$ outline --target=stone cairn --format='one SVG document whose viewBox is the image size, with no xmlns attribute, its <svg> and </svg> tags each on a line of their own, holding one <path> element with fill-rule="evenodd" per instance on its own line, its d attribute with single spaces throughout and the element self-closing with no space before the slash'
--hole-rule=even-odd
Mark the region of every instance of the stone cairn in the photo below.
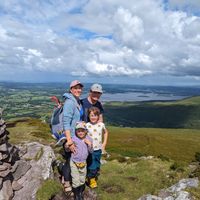
<svg viewBox="0 0 200 200">
<path fill-rule="evenodd" d="M 0 108 L 0 200 L 9 200 L 13 198 L 15 191 L 16 191 L 22 188 L 22 187 L 17 181 L 21 175 L 27 172 L 26 169 L 28 170 L 31 166 L 26 166 L 24 171 L 19 172 L 19 166 L 20 162 L 18 162 L 19 158 L 18 152 L 19 152 L 18 148 L 9 144 L 8 139 L 9 139 L 8 135 L 9 133 L 6 129 L 6 124 L 4 120 L 2 118 L 2 111 Z"/>
</svg>

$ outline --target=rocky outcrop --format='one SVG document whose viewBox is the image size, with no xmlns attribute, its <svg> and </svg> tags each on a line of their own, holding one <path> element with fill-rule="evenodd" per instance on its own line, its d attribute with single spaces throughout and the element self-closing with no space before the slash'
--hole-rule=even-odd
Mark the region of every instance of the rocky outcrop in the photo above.
<svg viewBox="0 0 200 200">
<path fill-rule="evenodd" d="M 41 185 L 42 181 L 53 177 L 52 163 L 55 158 L 54 152 L 53 151 L 51 147 L 43 145 L 39 143 L 35 142 L 31 143 L 27 143 L 17 147 L 19 147 L 20 151 L 24 153 L 21 157 L 21 165 L 19 165 L 18 170 L 18 172 L 16 169 L 15 177 L 16 175 L 18 184 L 22 185 L 22 187 L 20 190 L 16 191 L 13 200 L 30 199 L 35 199 L 36 197 L 36 193 L 39 188 Z M 31 167 L 24 176 L 23 174 L 22 176 L 23 169 L 27 169 L 27 165 L 24 163 L 28 163 Z"/>
<path fill-rule="evenodd" d="M 16 161 L 19 160 L 18 151 L 18 149 L 10 144 L 8 142 L 8 136 L 9 132 L 6 129 L 6 125 L 5 121 L 1 118 L 1 110 L 0 113 L 0 200 L 7 200 L 12 199 L 12 198 L 14 195 L 14 191 L 17 189 L 14 184 L 15 178 L 13 175 L 13 169 L 15 165 L 17 167 Z"/>
<path fill-rule="evenodd" d="M 181 180 L 176 184 L 166 189 L 161 190 L 158 195 L 158 196 L 148 194 L 148 195 L 143 196 L 137 200 L 191 200 L 193 199 L 189 192 L 185 191 L 183 191 L 187 188 L 195 187 L 196 189 L 198 186 L 199 182 L 198 178 L 191 178 L 187 179 L 183 179 Z"/>
<path fill-rule="evenodd" d="M 86 189 L 83 194 L 84 194 L 84 200 L 97 200 L 98 198 L 97 199 L 97 194 L 94 190 L 87 188 Z M 70 194 L 68 195 L 63 192 L 59 193 L 50 200 L 67 200 L 65 199 L 70 200 L 74 200 L 74 198 L 73 194 Z"/>
<path fill-rule="evenodd" d="M 44 180 L 48 178 L 53 178 L 52 162 L 55 158 L 54 152 L 51 147 L 40 144 L 35 142 L 31 143 L 27 143 L 17 147 L 12 145 L 8 141 L 8 136 L 9 132 L 6 129 L 6 125 L 5 121 L 1 117 L 1 110 L 0 112 L 0 200 L 8 200 L 12 199 L 17 200 L 28 199 L 33 200 L 31 199 L 36 199 L 36 193 L 42 182 Z"/>
</svg>

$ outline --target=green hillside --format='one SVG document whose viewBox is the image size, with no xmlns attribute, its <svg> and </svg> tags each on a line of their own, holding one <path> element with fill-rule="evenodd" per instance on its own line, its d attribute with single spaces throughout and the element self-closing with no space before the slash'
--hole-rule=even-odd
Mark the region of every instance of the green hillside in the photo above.
<svg viewBox="0 0 200 200">
<path fill-rule="evenodd" d="M 124 156 L 136 157 L 143 155 L 163 156 L 165 157 L 181 163 L 187 163 L 191 162 L 194 158 L 195 152 L 200 152 L 200 130 L 192 129 L 177 129 L 145 128 L 131 128 L 113 127 L 109 127 L 109 138 L 110 138 L 108 146 L 108 151 L 117 154 Z"/>
<path fill-rule="evenodd" d="M 127 127 L 137 127 L 172 128 L 200 128 L 200 96 L 186 99 L 180 101 L 158 102 L 160 101 L 154 102 L 142 102 L 134 103 L 120 102 L 122 103 L 116 102 L 108 102 L 104 104 L 105 110 L 105 118 L 107 122 L 111 125 Z"/>
<path fill-rule="evenodd" d="M 182 178 L 188 177 L 192 170 L 187 166 L 194 158 L 195 153 L 200 151 L 200 130 L 190 129 L 182 129 L 138 128 L 127 128 L 108 126 L 109 136 L 107 151 L 110 155 L 107 164 L 102 165 L 101 175 L 98 182 L 99 186 L 97 190 L 98 195 L 98 199 L 106 199 L 110 200 L 115 199 L 131 199 L 135 200 L 146 193 L 157 194 L 160 189 L 168 187 L 175 183 Z M 17 144 L 27 141 L 38 141 L 45 144 L 50 144 L 60 156 L 60 148 L 54 146 L 55 142 L 51 137 L 48 124 L 36 119 L 24 118 L 16 121 L 8 122 L 8 130 L 10 133 L 10 143 Z M 153 155 L 155 159 L 147 160 L 141 160 L 139 157 L 143 155 Z M 42 194 L 50 189 L 47 187 L 42 189 Z M 199 196 L 200 187 L 195 192 L 197 198 Z M 48 200 L 49 198 L 44 198 L 39 196 L 38 199 Z"/>
<path fill-rule="evenodd" d="M 145 128 L 127 128 L 108 126 L 109 134 L 109 140 L 107 150 L 114 156 L 126 156 L 135 157 L 145 155 L 150 155 L 157 156 L 162 155 L 171 159 L 175 161 L 183 163 L 187 163 L 191 162 L 194 158 L 195 152 L 200 152 L 200 130 L 192 129 L 177 129 Z M 8 129 L 10 133 L 10 143 L 17 144 L 26 141 L 38 141 L 47 144 L 56 142 L 51 138 L 50 131 L 48 124 L 44 123 L 39 120 L 29 118 L 25 118 L 20 120 L 8 123 Z"/>
</svg>

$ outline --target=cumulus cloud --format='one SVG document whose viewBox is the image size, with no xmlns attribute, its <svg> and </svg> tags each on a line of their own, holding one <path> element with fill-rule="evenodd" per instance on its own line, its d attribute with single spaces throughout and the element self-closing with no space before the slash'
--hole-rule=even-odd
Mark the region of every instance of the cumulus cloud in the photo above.
<svg viewBox="0 0 200 200">
<path fill-rule="evenodd" d="M 189 76 L 199 81 L 200 73 L 200 17 L 191 11 L 196 7 L 200 6 L 199 1 L 189 1 L 169 0 L 168 2 L 152 0 L 147 1 L 145 0 L 130 2 L 119 0 L 105 1 L 107 0 L 95 1 L 77 0 L 39 1 L 5 0 L 0 2 L 1 21 L 0 22 L 0 68 L 1 72 L 8 72 L 29 71 L 29 73 L 37 71 L 48 72 L 53 72 L 75 76 L 83 76 L 87 77 L 126 76 L 132 77 L 166 75 L 170 76 L 185 77 Z M 186 8 L 190 8 L 189 14 Z"/>
</svg>

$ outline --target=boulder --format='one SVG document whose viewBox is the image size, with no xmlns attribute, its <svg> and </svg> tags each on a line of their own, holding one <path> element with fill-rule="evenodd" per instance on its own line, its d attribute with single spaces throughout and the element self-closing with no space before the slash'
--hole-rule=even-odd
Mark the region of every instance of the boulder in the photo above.
<svg viewBox="0 0 200 200">
<path fill-rule="evenodd" d="M 20 160 L 16 162 L 17 164 L 17 165 L 16 169 L 13 173 L 14 180 L 18 180 L 19 179 L 27 173 L 27 172 L 31 167 L 31 165 L 27 162 L 23 160 Z"/>
<path fill-rule="evenodd" d="M 16 181 L 23 187 L 19 191 L 15 191 L 15 196 L 14 194 L 13 200 L 30 199 L 36 199 L 36 193 L 39 188 L 41 185 L 42 181 L 43 181 L 49 178 L 53 178 L 53 176 L 52 163 L 55 158 L 54 152 L 50 146 L 46 146 L 36 142 L 32 142 L 34 143 L 29 143 L 25 144 L 22 146 L 18 146 L 19 149 L 27 149 L 27 152 L 23 155 L 21 159 L 26 161 L 26 162 L 30 164 L 31 167 L 24 176 L 22 176 Z M 19 165 L 16 170 L 17 171 Z M 23 146 L 25 145 L 26 147 Z"/>
<path fill-rule="evenodd" d="M 7 180 L 3 182 L 3 185 L 1 190 L 0 191 L 0 200 L 11 200 L 13 196 L 13 191 L 12 187 L 11 182 L 10 180 Z"/>
<path fill-rule="evenodd" d="M 194 188 L 198 187 L 199 180 L 198 179 L 198 178 L 190 178 L 186 179 L 183 179 L 181 180 L 176 184 L 168 188 L 167 191 L 174 193 L 178 192 L 185 189 L 189 187 L 189 188 L 192 187 L 196 187 Z"/>
<path fill-rule="evenodd" d="M 192 200 L 192 198 L 190 194 L 188 192 L 184 191 L 180 191 L 175 199 L 176 200 Z"/>
<path fill-rule="evenodd" d="M 187 189 L 185 188 L 190 188 L 192 187 L 197 188 L 199 183 L 199 182 L 198 178 L 189 178 L 187 179 L 183 179 L 181 180 L 176 184 L 166 189 L 163 189 L 160 191 L 158 196 L 150 195 L 150 194 L 142 196 L 137 200 L 193 200 L 192 196 L 187 192 L 183 190 Z"/>
<path fill-rule="evenodd" d="M 12 188 L 15 192 L 16 191 L 20 190 L 23 186 L 16 181 L 13 181 L 12 184 Z"/>
</svg>

